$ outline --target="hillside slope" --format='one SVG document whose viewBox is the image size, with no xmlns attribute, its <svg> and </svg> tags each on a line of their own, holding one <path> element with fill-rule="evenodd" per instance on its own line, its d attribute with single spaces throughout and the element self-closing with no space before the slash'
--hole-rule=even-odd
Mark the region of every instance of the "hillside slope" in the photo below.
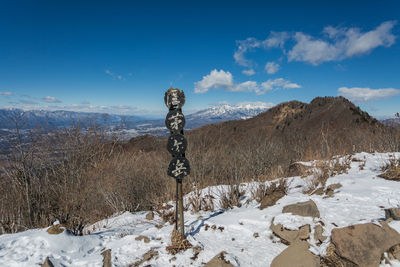
<svg viewBox="0 0 400 267">
<path fill-rule="evenodd" d="M 386 137 L 389 131 L 386 127 L 343 97 L 317 97 L 308 104 L 296 101 L 282 103 L 252 118 L 241 121 L 230 121 L 217 124 L 203 126 L 188 133 L 189 138 L 196 142 L 198 138 L 203 140 L 211 146 L 240 143 L 268 142 L 280 145 L 285 152 L 295 154 L 301 158 L 308 153 L 312 156 L 324 156 L 360 151 L 380 150 L 384 147 L 391 146 L 390 141 Z"/>
<path fill-rule="evenodd" d="M 188 239 L 194 247 L 176 255 L 169 255 L 165 248 L 171 243 L 169 237 L 174 227 L 157 215 L 152 220 L 145 219 L 147 212 L 126 213 L 106 219 L 86 228 L 87 235 L 82 236 L 73 236 L 64 232 L 57 235 L 51 235 L 46 232 L 47 228 L 30 230 L 15 234 L 0 235 L 0 266 L 38 266 L 48 257 L 56 266 L 101 266 L 102 262 L 101 252 L 111 248 L 111 261 L 116 266 L 127 266 L 141 261 L 146 253 L 152 251 L 153 256 L 142 262 L 139 266 L 202 266 L 219 252 L 226 251 L 226 258 L 234 266 L 270 266 L 271 262 L 287 247 L 270 229 L 273 218 L 275 224 L 281 223 L 286 229 L 294 230 L 305 224 L 311 225 L 311 233 L 307 241 L 310 245 L 310 251 L 317 256 L 324 256 L 331 241 L 330 237 L 332 230 L 352 225 L 357 225 L 371 222 L 380 225 L 378 220 L 385 217 L 384 209 L 395 207 L 400 203 L 400 183 L 396 181 L 388 181 L 379 177 L 381 167 L 387 163 L 390 158 L 400 158 L 400 153 L 369 154 L 361 153 L 338 160 L 350 164 L 347 172 L 330 177 L 327 181 L 326 187 L 338 183 L 342 186 L 335 190 L 333 196 L 315 194 L 311 195 L 303 193 L 308 187 L 313 178 L 313 174 L 303 178 L 298 176 L 286 178 L 290 186 L 288 193 L 274 205 L 260 211 L 259 203 L 253 200 L 251 192 L 258 185 L 254 183 L 242 184 L 241 189 L 245 195 L 240 199 L 241 207 L 225 210 L 221 208 L 221 195 L 228 190 L 227 186 L 208 187 L 199 192 L 192 192 L 185 196 L 185 201 L 189 202 L 190 197 L 212 195 L 215 207 L 213 211 L 195 211 L 191 205 L 187 204 L 189 209 L 185 213 L 185 226 Z M 320 214 L 319 218 L 305 217 L 282 212 L 283 206 L 312 199 L 315 202 Z M 315 239 L 313 230 L 316 225 L 322 225 L 322 235 L 329 237 L 321 243 Z M 400 233 L 400 221 L 391 221 L 388 225 Z M 308 166 L 318 166 L 317 161 L 302 163 Z M 400 261 L 391 260 L 391 266 L 400 266 Z M 382 260 L 380 266 L 390 266 Z"/>
</svg>

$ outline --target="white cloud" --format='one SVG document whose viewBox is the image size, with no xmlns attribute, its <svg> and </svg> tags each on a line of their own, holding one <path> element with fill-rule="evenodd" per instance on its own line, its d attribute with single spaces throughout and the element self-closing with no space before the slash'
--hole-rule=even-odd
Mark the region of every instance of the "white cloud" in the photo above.
<svg viewBox="0 0 400 267">
<path fill-rule="evenodd" d="M 214 69 L 207 75 L 202 78 L 202 80 L 195 83 L 195 93 L 204 93 L 211 89 L 216 89 L 216 90 L 220 89 L 228 91 L 257 91 L 258 87 L 257 83 L 253 81 L 247 81 L 239 84 L 235 84 L 233 78 L 232 74 L 223 70 L 219 70 Z"/>
<path fill-rule="evenodd" d="M 112 72 L 108 69 L 106 69 L 105 72 L 107 74 L 113 78 L 114 81 L 116 79 L 121 80 L 125 80 L 122 75 L 118 74 L 116 74 Z"/>
<path fill-rule="evenodd" d="M 312 36 L 309 34 L 301 32 L 291 33 L 285 32 L 275 32 L 271 31 L 268 37 L 264 40 L 259 40 L 255 38 L 248 38 L 237 42 L 237 48 L 234 54 L 235 63 L 249 68 L 256 64 L 245 57 L 246 53 L 253 51 L 259 48 L 267 49 L 276 48 L 280 48 L 287 57 L 289 62 L 294 61 L 306 62 L 316 66 L 324 62 L 335 61 L 339 61 L 356 56 L 361 56 L 369 53 L 373 50 L 379 47 L 389 47 L 393 45 L 397 37 L 392 32 L 393 28 L 397 22 L 395 21 L 387 21 L 382 23 L 373 30 L 363 32 L 360 28 L 344 28 L 328 26 L 323 29 L 322 36 Z M 286 41 L 290 39 L 294 40 L 295 44 L 286 52 L 285 47 Z"/>
<path fill-rule="evenodd" d="M 222 70 L 218 71 L 219 70 L 214 69 L 207 75 L 203 77 L 201 81 L 195 83 L 195 93 L 202 93 L 206 92 L 211 89 L 224 89 L 229 91 L 233 86 L 234 85 L 233 78 L 232 74 L 230 72 L 226 72 Z"/>
<path fill-rule="evenodd" d="M 281 89 L 290 89 L 301 88 L 301 86 L 299 84 L 293 83 L 288 80 L 286 80 L 282 78 L 278 78 L 276 79 L 270 79 L 265 82 L 264 81 L 261 85 L 264 90 L 264 92 L 272 90 Z"/>
<path fill-rule="evenodd" d="M 243 70 L 242 73 L 248 76 L 251 76 L 255 74 L 255 71 L 253 69 L 249 69 L 247 70 Z"/>
<path fill-rule="evenodd" d="M 233 86 L 229 91 L 245 92 L 249 92 L 253 91 L 257 93 L 258 93 L 259 89 L 257 82 L 253 81 L 247 81 Z"/>
<path fill-rule="evenodd" d="M 237 63 L 242 66 L 246 67 L 250 67 L 252 64 L 251 60 L 246 59 L 244 55 L 246 52 L 254 50 L 254 48 L 258 48 L 261 46 L 261 42 L 254 38 L 248 38 L 244 40 L 235 41 L 237 42 L 237 49 L 234 53 L 234 58 Z"/>
<path fill-rule="evenodd" d="M 288 53 L 288 61 L 301 61 L 310 63 L 313 65 L 318 65 L 325 61 L 330 61 L 334 60 L 338 58 L 341 52 L 339 48 L 334 45 L 322 40 L 317 40 L 310 36 L 300 32 L 295 34 L 294 38 L 297 43 Z"/>
<path fill-rule="evenodd" d="M 214 69 L 207 75 L 202 78 L 203 79 L 195 83 L 195 93 L 204 93 L 210 90 L 210 89 L 231 91 L 236 92 L 254 92 L 257 94 L 263 94 L 270 90 L 286 89 L 291 88 L 301 88 L 301 86 L 295 83 L 291 83 L 291 82 L 282 78 L 272 79 L 268 80 L 260 85 L 254 81 L 247 81 L 237 84 L 234 81 L 232 74 L 223 70 L 217 71 L 219 70 Z"/>
<path fill-rule="evenodd" d="M 370 31 L 362 33 L 359 28 L 336 28 L 331 26 L 325 27 L 323 31 L 329 39 L 318 39 L 298 31 L 293 37 L 296 42 L 295 46 L 288 52 L 288 61 L 300 61 L 309 63 L 313 65 L 318 65 L 324 62 L 333 61 L 338 61 L 355 56 L 359 56 L 370 53 L 374 49 L 381 46 L 386 47 L 392 46 L 395 42 L 396 36 L 392 34 L 392 29 L 396 23 L 396 21 L 387 21 Z"/>
<path fill-rule="evenodd" d="M 386 98 L 392 97 L 400 94 L 400 90 L 398 89 L 391 88 L 377 89 L 366 88 L 354 87 L 350 88 L 346 87 L 341 87 L 339 88 L 338 89 L 338 94 L 347 98 L 352 101 L 360 103 L 372 100 L 376 100 Z"/>
<path fill-rule="evenodd" d="M 54 97 L 50 96 L 45 96 L 47 97 L 42 98 L 43 101 L 49 103 L 60 103 L 62 102 Z"/>
<path fill-rule="evenodd" d="M 10 96 L 14 94 L 11 92 L 6 92 L 8 91 L 4 92 L 0 92 L 0 95 Z"/>
<path fill-rule="evenodd" d="M 253 64 L 253 62 L 245 57 L 246 53 L 262 47 L 266 49 L 275 48 L 279 48 L 283 49 L 285 41 L 289 38 L 289 34 L 286 32 L 275 32 L 271 31 L 269 36 L 265 40 L 261 41 L 251 37 L 243 40 L 236 41 L 237 45 L 237 49 L 234 53 L 234 58 L 236 63 L 242 66 L 247 67 L 251 67 Z"/>
<path fill-rule="evenodd" d="M 263 41 L 262 40 L 263 47 L 267 49 L 270 48 L 276 48 L 278 47 L 283 49 L 284 45 L 286 41 L 290 36 L 287 32 L 275 32 L 271 31 L 269 37 Z"/>
<path fill-rule="evenodd" d="M 20 103 L 27 105 L 34 105 L 38 104 L 36 101 L 28 100 L 21 99 L 20 101 L 19 99 Z"/>
<path fill-rule="evenodd" d="M 265 69 L 268 74 L 273 74 L 277 72 L 279 70 L 280 66 L 278 63 L 272 62 L 267 62 L 265 66 Z"/>
</svg>

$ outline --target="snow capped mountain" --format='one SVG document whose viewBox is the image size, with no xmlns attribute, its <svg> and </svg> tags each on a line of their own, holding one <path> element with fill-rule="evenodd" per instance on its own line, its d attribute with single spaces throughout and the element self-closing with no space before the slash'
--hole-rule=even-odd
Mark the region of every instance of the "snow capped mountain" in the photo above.
<svg viewBox="0 0 400 267">
<path fill-rule="evenodd" d="M 149 134 L 160 136 L 166 136 L 170 132 L 166 129 L 164 119 L 152 120 L 147 120 L 141 117 L 129 115 L 119 115 L 103 113 L 99 113 L 77 112 L 61 110 L 56 111 L 38 110 L 32 110 L 26 111 L 19 109 L 0 109 L 0 128 L 4 131 L 15 130 L 15 124 L 14 120 L 19 117 L 21 118 L 19 127 L 26 130 L 33 129 L 42 129 L 46 131 L 57 128 L 69 127 L 78 123 L 83 127 L 90 126 L 95 124 L 109 127 L 121 130 L 121 139 L 129 139 L 140 135 Z M 186 122 L 185 130 L 188 130 L 208 124 L 212 124 L 232 120 L 238 120 L 251 118 L 261 113 L 274 106 L 272 103 L 254 102 L 232 104 L 223 104 L 215 106 L 190 114 L 185 114 Z M 2 143 L 0 139 L 0 148 Z"/>
<path fill-rule="evenodd" d="M 187 124 L 189 128 L 193 128 L 201 126 L 207 124 L 215 123 L 232 120 L 236 120 L 247 119 L 255 116 L 261 113 L 274 106 L 275 105 L 271 103 L 255 102 L 248 102 L 244 103 L 240 103 L 232 105 L 230 104 L 223 104 L 216 106 L 212 106 L 208 108 L 186 116 Z"/>
<path fill-rule="evenodd" d="M 227 104 L 223 104 L 218 106 L 213 106 L 208 108 L 189 115 L 188 117 L 193 118 L 206 118 L 210 119 L 214 118 L 223 119 L 227 119 L 231 120 L 236 119 L 245 119 L 253 117 L 266 110 L 274 106 L 272 103 L 254 102 L 256 103 L 241 103 L 234 105 Z"/>
<path fill-rule="evenodd" d="M 381 120 L 382 123 L 388 126 L 400 127 L 400 118 L 391 118 L 387 119 Z"/>
</svg>

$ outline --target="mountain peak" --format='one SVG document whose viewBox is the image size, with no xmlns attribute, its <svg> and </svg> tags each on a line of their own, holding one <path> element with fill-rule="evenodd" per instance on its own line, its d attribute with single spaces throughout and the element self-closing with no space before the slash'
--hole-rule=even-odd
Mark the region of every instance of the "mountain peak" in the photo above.
<svg viewBox="0 0 400 267">
<path fill-rule="evenodd" d="M 218 105 L 209 107 L 205 109 L 189 115 L 188 114 L 189 120 L 207 118 L 205 117 L 212 118 L 221 120 L 227 119 L 232 120 L 245 119 L 256 116 L 260 113 L 265 111 L 275 105 L 271 103 L 257 102 L 242 102 L 244 103 L 233 104 L 229 104 L 225 103 Z"/>
</svg>

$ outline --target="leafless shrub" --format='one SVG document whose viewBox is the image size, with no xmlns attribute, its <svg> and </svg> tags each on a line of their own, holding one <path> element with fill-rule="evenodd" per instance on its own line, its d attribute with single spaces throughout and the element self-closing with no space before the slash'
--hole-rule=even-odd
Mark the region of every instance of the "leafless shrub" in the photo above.
<svg viewBox="0 0 400 267">
<path fill-rule="evenodd" d="M 278 181 L 273 182 L 268 186 L 264 183 L 257 183 L 256 186 L 252 188 L 250 192 L 253 200 L 260 202 L 267 197 L 273 197 L 274 195 L 282 197 L 282 196 L 287 195 L 289 188 L 290 184 L 288 183 L 287 179 L 281 179 Z"/>
<path fill-rule="evenodd" d="M 324 176 L 318 173 L 319 174 L 314 174 L 309 178 L 306 180 L 306 184 L 302 192 L 305 194 L 313 194 L 319 188 L 324 188 L 327 178 Z"/>
<path fill-rule="evenodd" d="M 359 170 L 361 171 L 362 169 L 363 171 L 366 165 L 366 161 L 363 161 L 359 166 Z"/>
<path fill-rule="evenodd" d="M 98 199 L 89 197 L 95 192 L 93 186 L 95 181 L 86 175 L 88 170 L 98 163 L 107 160 L 113 152 L 115 144 L 96 127 L 83 131 L 78 127 L 63 130 L 45 136 L 40 134 L 31 134 L 31 139 L 28 144 L 24 143 L 18 130 L 15 148 L 8 156 L 7 162 L 3 168 L 1 180 L 5 184 L 1 188 L 1 201 L 5 206 L 0 207 L 0 223 L 8 225 L 7 220 L 15 225 L 11 231 L 17 231 L 21 229 L 47 225 L 56 219 L 67 226 L 69 230 L 75 234 L 80 234 L 85 224 L 90 220 L 90 214 L 86 212 L 94 208 Z"/>
<path fill-rule="evenodd" d="M 240 199 L 244 196 L 245 192 L 244 190 L 240 188 L 240 185 L 229 185 L 227 190 L 220 193 L 219 198 L 220 196 L 220 207 L 223 209 L 231 209 L 236 206 L 241 207 Z"/>
<path fill-rule="evenodd" d="M 378 176 L 381 177 L 385 179 L 390 180 L 400 181 L 400 160 L 396 158 L 391 158 L 381 169 L 383 173 Z"/>
<path fill-rule="evenodd" d="M 75 233 L 79 234 L 81 226 L 103 219 L 120 211 L 159 210 L 159 204 L 175 198 L 175 181 L 165 174 L 171 157 L 165 150 L 165 139 L 157 139 L 144 149 L 137 148 L 138 144 L 120 143 L 117 137 L 111 139 L 104 129 L 96 127 L 84 130 L 77 126 L 44 136 L 39 132 L 31 131 L 28 140 L 23 140 L 19 127 L 19 120 L 15 119 L 17 132 L 12 139 L 15 143 L 7 161 L 1 164 L 0 179 L 0 232 L 16 232 L 34 227 L 47 226 L 57 219 Z M 266 128 L 260 128 L 254 133 L 249 131 L 242 135 L 236 133 L 236 128 L 224 128 L 224 124 L 206 127 L 201 131 L 194 131 L 186 134 L 189 146 L 186 155 L 191 163 L 191 175 L 185 178 L 183 186 L 185 193 L 193 190 L 192 184 L 196 184 L 199 189 L 213 185 L 230 184 L 229 191 L 221 193 L 221 205 L 227 209 L 240 204 L 240 199 L 243 193 L 239 186 L 242 182 L 272 180 L 286 175 L 290 165 L 294 162 L 330 158 L 335 155 L 361 151 L 398 151 L 400 143 L 400 131 L 390 128 L 382 128 L 377 122 L 374 129 L 365 134 L 365 129 L 358 127 L 354 135 L 349 138 L 342 129 L 331 123 L 318 128 L 313 134 L 291 131 L 281 131 L 271 136 L 265 135 Z M 324 186 L 329 176 L 346 172 L 351 162 L 350 158 L 343 161 L 336 159 L 320 164 L 310 187 Z M 270 187 L 261 186 L 251 194 L 257 201 L 274 192 L 285 192 L 285 188 L 281 188 L 281 183 Z M 211 198 L 197 196 L 188 202 L 194 210 L 213 210 Z M 169 222 L 174 216 L 173 209 L 160 211 L 162 216 Z"/>
<path fill-rule="evenodd" d="M 156 211 L 158 215 L 162 218 L 164 223 L 167 222 L 169 222 L 171 225 L 175 223 L 176 222 L 175 218 L 176 219 L 175 209 L 170 209 L 166 210 L 158 210 Z"/>
<path fill-rule="evenodd" d="M 312 194 L 319 188 L 324 188 L 329 177 L 341 174 L 346 173 L 350 167 L 351 161 L 351 156 L 350 155 L 343 157 L 336 157 L 328 161 L 324 160 L 317 161 L 314 167 L 315 169 L 311 177 L 307 181 L 306 187 L 304 188 L 303 193 L 308 194 Z"/>
<path fill-rule="evenodd" d="M 192 193 L 193 195 L 189 197 L 188 202 L 189 207 L 187 208 L 189 209 L 194 213 L 196 213 L 200 211 L 214 211 L 214 203 L 213 201 L 214 197 L 210 194 L 205 195 L 203 196 L 202 192 L 203 191 L 196 188 L 195 189 Z"/>
</svg>

